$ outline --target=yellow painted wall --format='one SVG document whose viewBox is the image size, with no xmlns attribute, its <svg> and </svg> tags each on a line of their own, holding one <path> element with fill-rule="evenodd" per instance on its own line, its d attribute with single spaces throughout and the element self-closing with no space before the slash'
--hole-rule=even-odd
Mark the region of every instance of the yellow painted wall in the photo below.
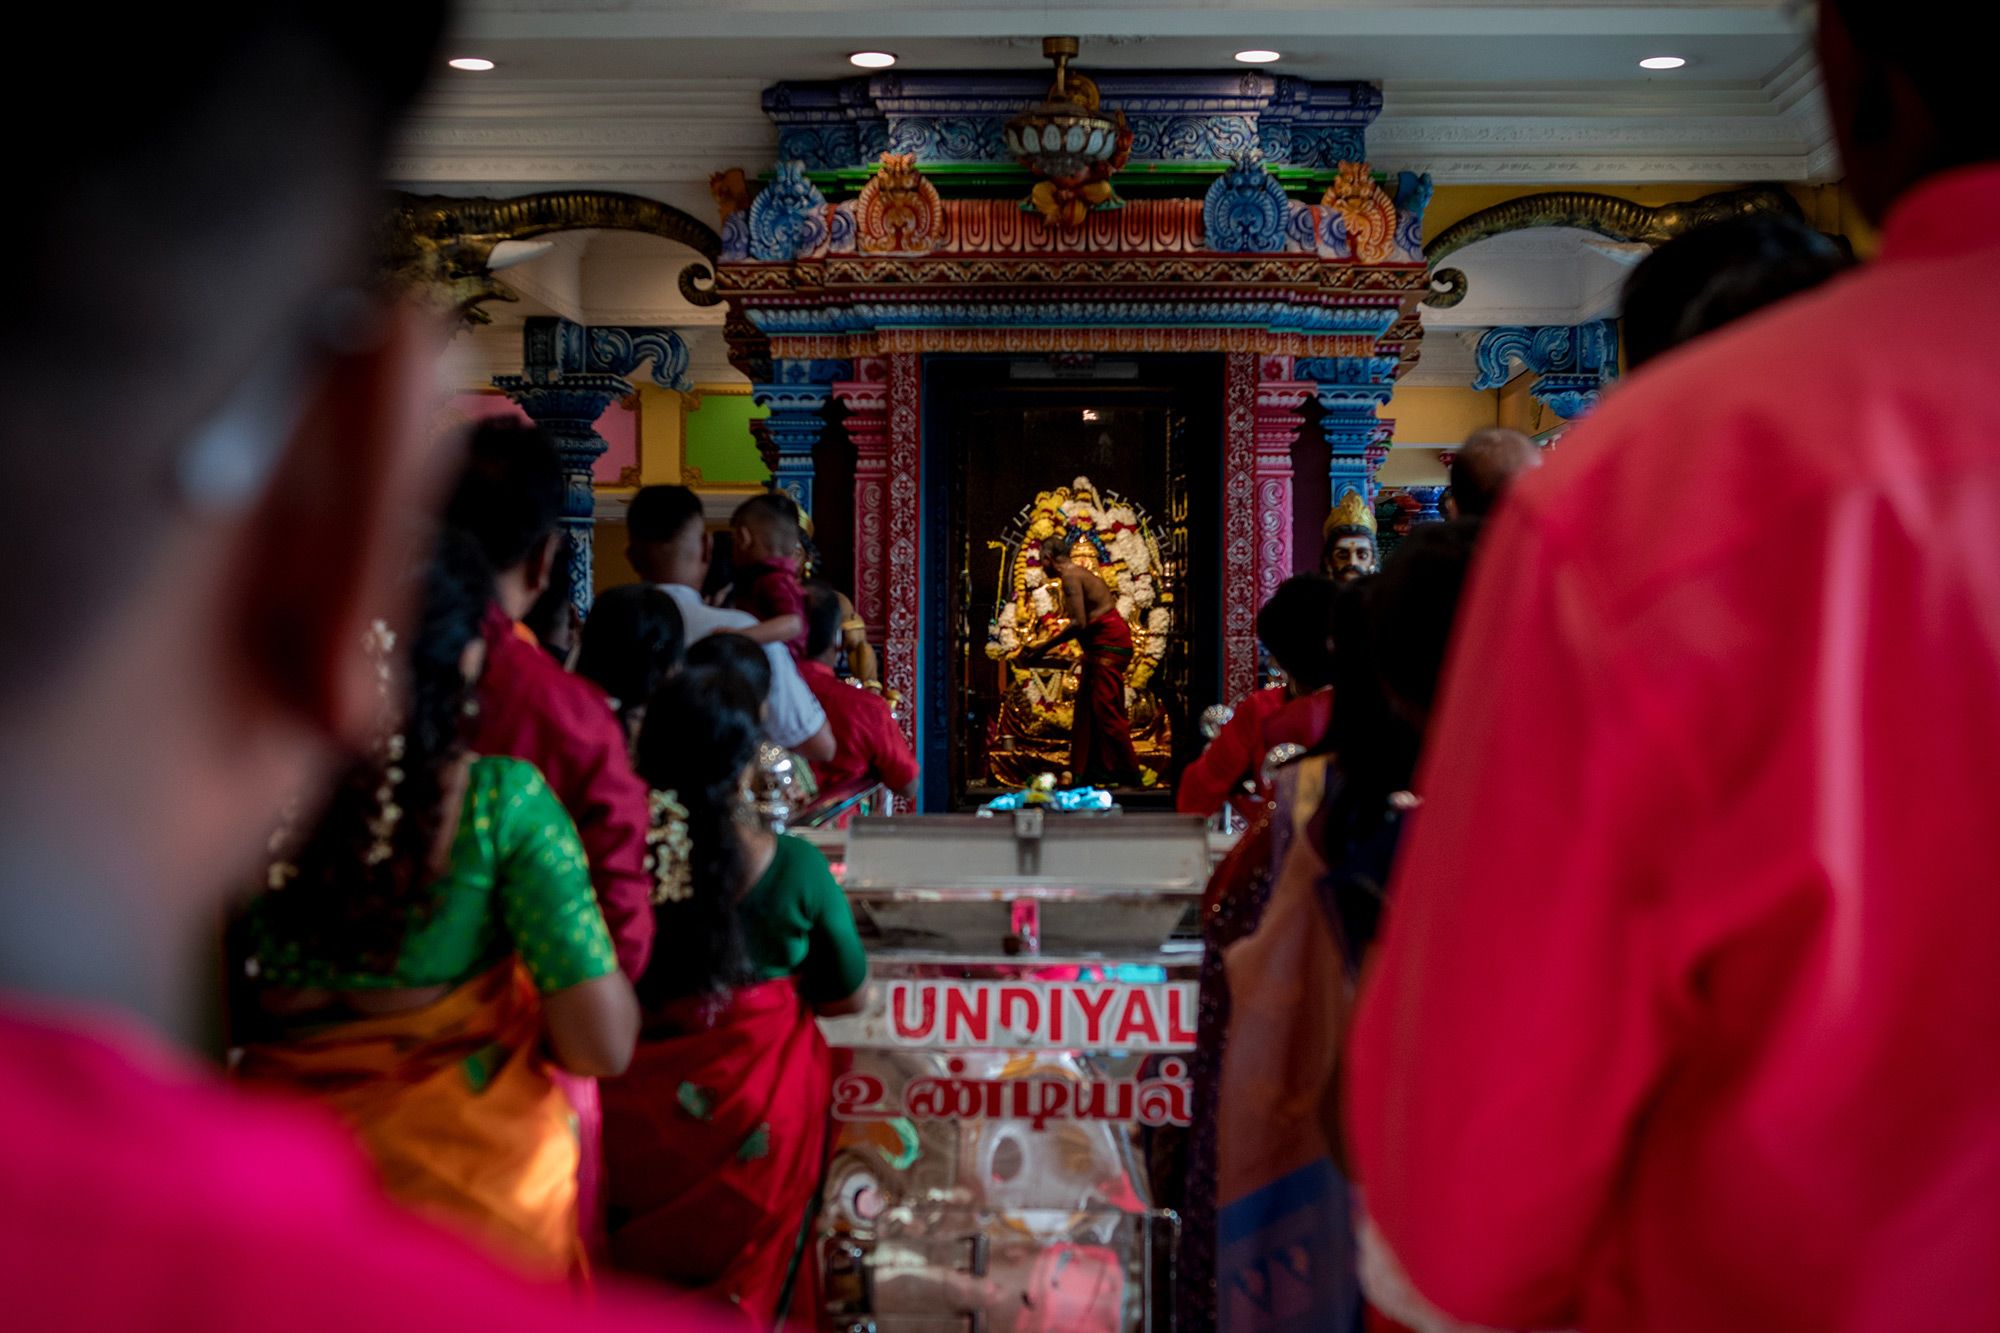
<svg viewBox="0 0 2000 1333">
<path fill-rule="evenodd" d="M 1498 391 L 1498 424 L 1534 436 L 1563 425 L 1566 420 L 1532 397 L 1530 391 L 1538 381 L 1538 376 L 1523 372 Z"/>
<path fill-rule="evenodd" d="M 639 389 L 641 402 L 640 433 L 640 485 L 678 484 L 682 477 L 688 398 L 680 393 L 645 382 Z"/>
<path fill-rule="evenodd" d="M 638 576 L 626 557 L 627 535 L 623 520 L 606 520 L 601 518 L 594 524 L 593 577 L 594 591 L 601 592 L 607 588 L 638 581 Z"/>
<path fill-rule="evenodd" d="M 1475 430 L 1498 424 L 1498 392 L 1438 386 L 1398 388 L 1380 415 L 1394 420 L 1393 444 L 1425 444 L 1438 445 L 1460 442 Z"/>
<path fill-rule="evenodd" d="M 1378 483 L 1385 486 L 1440 485 L 1448 484 L 1448 472 L 1439 458 L 1439 450 L 1434 448 L 1393 448 L 1376 475 Z"/>
</svg>

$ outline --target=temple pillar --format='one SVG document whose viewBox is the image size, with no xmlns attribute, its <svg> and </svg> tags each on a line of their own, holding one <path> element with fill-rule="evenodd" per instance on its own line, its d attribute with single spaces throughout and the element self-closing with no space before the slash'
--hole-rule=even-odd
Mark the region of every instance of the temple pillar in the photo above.
<svg viewBox="0 0 2000 1333">
<path fill-rule="evenodd" d="M 612 403 L 636 392 L 626 377 L 647 360 L 652 360 L 652 379 L 663 388 L 686 392 L 687 347 L 673 331 L 659 328 L 585 327 L 559 317 L 527 318 L 523 333 L 523 374 L 494 376 L 492 381 L 553 439 L 565 475 L 565 494 L 560 522 L 564 537 L 564 571 L 571 601 L 580 615 L 587 615 L 591 605 L 595 495 L 592 469 L 608 446 L 595 429 L 595 422 Z"/>
<path fill-rule="evenodd" d="M 843 425 L 854 453 L 853 510 L 853 599 L 857 613 L 866 622 L 871 642 L 881 649 L 886 632 L 888 539 L 889 393 L 887 362 L 881 358 L 863 358 L 853 363 L 854 378 L 830 384 L 831 397 L 846 411 Z"/>
<path fill-rule="evenodd" d="M 753 402 L 770 410 L 761 425 L 761 438 L 769 447 L 774 489 L 790 495 L 808 515 L 813 512 L 815 474 L 814 453 L 827 426 L 825 410 L 831 400 L 830 384 L 848 378 L 852 369 L 847 361 L 787 360 L 773 362 L 773 381 L 752 385 Z"/>
<path fill-rule="evenodd" d="M 1388 402 L 1392 393 L 1397 359 L 1393 356 L 1306 358 L 1296 362 L 1296 377 L 1316 385 L 1316 397 L 1322 413 L 1320 425 L 1329 449 L 1330 506 L 1335 505 L 1351 490 L 1372 504 L 1376 490 L 1375 475 L 1385 457 L 1390 423 L 1377 416 L 1377 409 Z"/>
<path fill-rule="evenodd" d="M 904 702 L 898 718 L 904 732 L 919 754 L 923 754 L 918 728 L 921 603 L 920 537 L 922 516 L 920 487 L 922 372 L 919 354 L 899 351 L 886 357 L 888 376 L 888 446 L 885 521 L 883 669 L 884 684 L 900 694 Z"/>
<path fill-rule="evenodd" d="M 1261 359 L 1256 395 L 1255 458 L 1254 470 L 1257 524 L 1257 599 L 1260 606 L 1294 570 L 1295 505 L 1292 451 L 1305 423 L 1299 411 L 1315 393 L 1315 385 L 1293 378 L 1293 359 L 1288 357 L 1268 357 Z"/>
</svg>

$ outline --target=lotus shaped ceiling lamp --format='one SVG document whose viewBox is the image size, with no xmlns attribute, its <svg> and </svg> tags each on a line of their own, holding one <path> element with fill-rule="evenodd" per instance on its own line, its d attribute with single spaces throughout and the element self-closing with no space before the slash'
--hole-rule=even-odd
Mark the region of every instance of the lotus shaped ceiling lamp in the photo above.
<svg viewBox="0 0 2000 1333">
<path fill-rule="evenodd" d="M 1023 206 L 1035 208 L 1059 226 L 1075 226 L 1091 208 L 1116 207 L 1120 203 L 1108 180 L 1128 160 L 1133 139 L 1122 114 L 1103 111 L 1096 86 L 1089 78 L 1069 73 L 1068 62 L 1079 53 L 1077 37 L 1045 37 L 1043 54 L 1055 63 L 1055 79 L 1044 99 L 1007 121 L 1004 142 L 1022 166 L 1043 179 Z"/>
</svg>

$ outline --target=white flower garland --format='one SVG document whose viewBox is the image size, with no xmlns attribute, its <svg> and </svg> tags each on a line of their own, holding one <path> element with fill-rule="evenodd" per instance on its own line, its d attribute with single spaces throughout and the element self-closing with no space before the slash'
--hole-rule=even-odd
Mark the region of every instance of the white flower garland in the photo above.
<svg viewBox="0 0 2000 1333">
<path fill-rule="evenodd" d="M 1029 534 L 1010 562 L 1008 584 L 1025 590 L 1025 607 L 1020 596 L 1004 599 L 990 626 L 986 654 L 997 661 L 1012 657 L 1044 630 L 1043 622 L 1060 614 L 1056 591 L 1041 568 L 1038 542 L 1031 539 L 1037 523 L 1093 538 L 1102 553 L 1098 572 L 1113 589 L 1119 614 L 1138 634 L 1140 652 L 1154 665 L 1164 659 L 1173 615 L 1160 601 L 1158 546 L 1136 507 L 1113 495 L 1110 503 L 1103 502 L 1095 485 L 1085 476 L 1073 480 L 1067 495 L 1051 506 L 1047 492 L 1039 498 L 1029 522 Z"/>
</svg>

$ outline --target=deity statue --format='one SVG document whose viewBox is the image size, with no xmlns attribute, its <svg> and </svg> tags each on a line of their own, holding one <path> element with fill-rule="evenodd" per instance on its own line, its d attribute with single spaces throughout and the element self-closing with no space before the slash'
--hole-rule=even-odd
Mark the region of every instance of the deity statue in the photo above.
<svg viewBox="0 0 2000 1333">
<path fill-rule="evenodd" d="M 1358 491 L 1347 491 L 1330 513 L 1323 527 L 1324 544 L 1320 572 L 1342 582 L 1349 582 L 1377 571 L 1378 553 L 1376 544 L 1377 522 L 1371 507 Z"/>
<path fill-rule="evenodd" d="M 986 736 L 986 777 L 996 785 L 1015 789 L 1041 773 L 1061 773 L 1080 783 L 1086 776 L 1068 772 L 1084 654 L 1065 614 L 1060 586 L 1043 567 L 1042 548 L 1053 539 L 1067 543 L 1070 560 L 1106 585 L 1132 637 L 1132 653 L 1124 669 L 1125 701 L 1141 782 L 1150 785 L 1172 760 L 1171 722 L 1151 683 L 1165 656 L 1173 621 L 1174 594 L 1149 517 L 1137 506 L 1079 476 L 1068 486 L 1040 493 L 1003 540 L 992 543 L 1003 551 L 1001 589 L 985 652 L 1003 671 L 1001 707 Z"/>
</svg>

